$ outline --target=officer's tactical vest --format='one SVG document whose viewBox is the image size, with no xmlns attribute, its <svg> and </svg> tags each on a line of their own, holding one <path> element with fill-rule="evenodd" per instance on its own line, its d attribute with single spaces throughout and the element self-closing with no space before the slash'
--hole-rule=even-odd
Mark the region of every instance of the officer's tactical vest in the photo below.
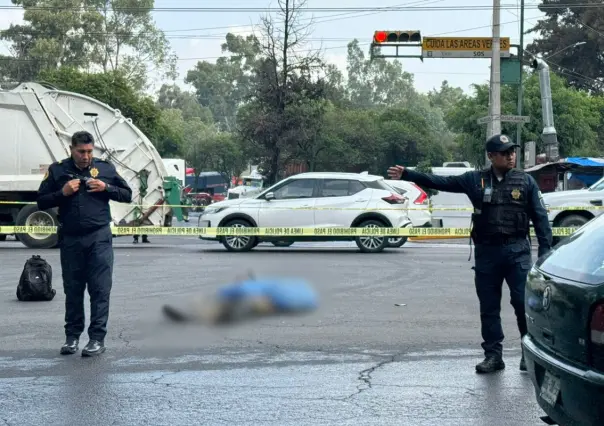
<svg viewBox="0 0 604 426">
<path fill-rule="evenodd" d="M 477 209 L 472 216 L 473 226 L 472 235 L 476 243 L 486 242 L 495 238 L 508 238 L 513 237 L 526 238 L 529 233 L 529 218 L 527 213 L 528 199 L 528 189 L 524 172 L 514 169 L 510 170 L 501 182 L 494 177 L 490 169 L 482 172 L 481 181 L 484 185 L 482 190 L 483 196 L 481 209 Z M 489 189 L 492 189 L 489 197 Z"/>
</svg>

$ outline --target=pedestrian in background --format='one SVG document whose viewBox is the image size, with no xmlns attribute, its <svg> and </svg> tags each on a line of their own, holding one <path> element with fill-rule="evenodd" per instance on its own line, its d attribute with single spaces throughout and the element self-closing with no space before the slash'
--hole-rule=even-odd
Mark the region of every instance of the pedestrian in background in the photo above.
<svg viewBox="0 0 604 426">
<path fill-rule="evenodd" d="M 51 164 L 39 188 L 37 201 L 38 209 L 43 210 L 58 207 L 58 232 L 63 283 L 65 295 L 65 330 L 66 340 L 60 351 L 61 354 L 75 354 L 78 349 L 79 339 L 85 328 L 84 293 L 88 286 L 91 308 L 91 317 L 88 331 L 89 341 L 82 351 L 82 356 L 93 356 L 105 352 L 104 340 L 107 332 L 114 257 L 112 243 L 111 219 L 109 204 L 110 200 L 125 203 L 131 203 L 132 190 L 119 174 L 111 163 L 93 157 L 94 141 L 93 136 L 84 130 L 72 134 L 71 157 Z"/>
<path fill-rule="evenodd" d="M 400 179 L 440 191 L 467 194 L 473 206 L 471 238 L 475 245 L 475 285 L 480 307 L 481 329 L 485 359 L 475 367 L 478 373 L 491 373 L 505 368 L 502 353 L 502 344 L 504 337 L 500 316 L 503 280 L 507 283 L 511 296 L 511 303 L 514 309 L 521 338 L 527 333 L 524 299 L 526 281 L 532 262 L 530 235 L 530 220 L 534 226 L 539 246 L 538 251 L 539 258 L 551 249 L 552 231 L 539 189 L 533 177 L 521 170 L 515 169 L 517 145 L 504 135 L 495 135 L 486 142 L 486 150 L 492 166 L 481 171 L 470 171 L 458 176 L 443 177 L 413 171 L 399 165 L 388 168 L 388 175 L 393 179 Z M 522 354 L 519 370 L 526 371 L 525 359 Z"/>
<path fill-rule="evenodd" d="M 142 237 L 142 242 L 145 243 L 150 243 L 149 239 L 148 241 L 148 236 L 145 234 L 143 234 Z M 133 236 L 133 243 L 136 244 L 139 242 L 139 236 L 140 235 L 136 234 L 134 235 Z"/>
</svg>

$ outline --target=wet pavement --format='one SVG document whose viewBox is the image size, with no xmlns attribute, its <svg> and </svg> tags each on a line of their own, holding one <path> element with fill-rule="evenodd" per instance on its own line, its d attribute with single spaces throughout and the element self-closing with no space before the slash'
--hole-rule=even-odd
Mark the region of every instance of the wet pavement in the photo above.
<svg viewBox="0 0 604 426">
<path fill-rule="evenodd" d="M 220 245 L 191 238 L 153 237 L 152 244 L 132 246 L 129 236 L 115 239 L 116 265 L 106 353 L 97 359 L 57 355 L 63 340 L 63 302 L 57 250 L 30 251 L 17 242 L 0 243 L 0 425 L 69 425 L 84 422 L 91 425 L 187 425 L 191 424 L 308 425 L 407 425 L 530 426 L 543 424 L 528 375 L 517 370 L 521 349 L 506 288 L 502 302 L 507 370 L 491 376 L 475 375 L 473 366 L 481 360 L 478 310 L 467 246 L 416 243 L 375 255 L 360 254 L 351 244 L 298 244 L 286 249 L 267 246 L 245 254 L 229 254 Z M 259 276 L 276 275 L 303 277 L 312 282 L 321 296 L 321 309 L 307 316 L 269 318 L 233 327 L 215 329 L 169 324 L 161 317 L 160 308 L 163 303 L 186 303 L 200 292 L 208 292 L 251 269 Z M 40 254 L 52 264 L 57 297 L 52 302 L 18 303 L 14 293 L 25 259 L 33 254 Z M 82 336 L 81 348 L 88 341 Z"/>
</svg>

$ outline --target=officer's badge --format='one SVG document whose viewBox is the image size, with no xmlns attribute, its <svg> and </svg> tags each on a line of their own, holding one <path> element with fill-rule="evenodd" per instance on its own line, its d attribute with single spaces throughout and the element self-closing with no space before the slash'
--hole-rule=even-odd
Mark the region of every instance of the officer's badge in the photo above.
<svg viewBox="0 0 604 426">
<path fill-rule="evenodd" d="M 90 171 L 90 175 L 94 178 L 96 178 L 98 176 L 99 172 L 97 168 L 92 168 Z"/>
<path fill-rule="evenodd" d="M 514 200 L 518 200 L 519 199 L 521 194 L 519 190 L 518 189 L 514 189 L 511 193 L 512 196 Z"/>
<path fill-rule="evenodd" d="M 510 142 L 508 138 L 506 137 L 508 136 L 502 135 L 500 137 L 500 141 L 504 144 L 506 144 Z"/>
</svg>

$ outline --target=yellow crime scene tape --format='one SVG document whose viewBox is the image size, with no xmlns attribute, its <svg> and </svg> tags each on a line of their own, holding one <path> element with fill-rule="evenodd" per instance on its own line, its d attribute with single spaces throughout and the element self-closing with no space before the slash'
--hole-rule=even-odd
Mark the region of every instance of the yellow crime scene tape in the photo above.
<svg viewBox="0 0 604 426">
<path fill-rule="evenodd" d="M 356 228 L 332 227 L 328 228 L 316 227 L 267 227 L 261 228 L 249 227 L 243 228 L 235 227 L 139 227 L 112 226 L 113 235 L 143 235 L 192 236 L 262 236 L 285 237 L 308 236 L 334 236 L 349 237 L 376 236 L 399 237 L 470 237 L 470 228 L 422 228 L 418 227 L 398 228 Z M 49 226 L 0 226 L 0 234 L 53 234 L 57 232 L 57 227 Z M 569 236 L 578 228 L 568 227 L 556 227 L 552 229 L 553 236 Z M 531 228 L 531 236 L 535 236 L 535 232 Z"/>
<path fill-rule="evenodd" d="M 254 206 L 254 208 L 276 210 L 327 210 L 358 211 L 377 211 L 402 210 L 395 207 L 391 208 L 385 207 L 373 208 L 353 207 L 349 208 L 345 207 L 290 207 L 268 206 Z M 420 207 L 408 206 L 406 210 L 419 210 L 440 211 L 474 211 L 473 207 L 432 207 L 430 206 Z M 589 210 L 604 210 L 604 206 L 565 206 L 561 207 L 547 207 L 547 211 Z M 201 207 L 205 208 L 212 207 L 212 204 L 206 206 L 190 205 L 180 205 L 162 204 L 158 205 L 154 204 L 150 205 L 131 203 L 129 204 L 139 208 L 162 207 L 176 207 L 192 209 Z M 0 201 L 0 205 L 17 205 L 36 204 L 36 202 L 4 201 Z"/>
</svg>

